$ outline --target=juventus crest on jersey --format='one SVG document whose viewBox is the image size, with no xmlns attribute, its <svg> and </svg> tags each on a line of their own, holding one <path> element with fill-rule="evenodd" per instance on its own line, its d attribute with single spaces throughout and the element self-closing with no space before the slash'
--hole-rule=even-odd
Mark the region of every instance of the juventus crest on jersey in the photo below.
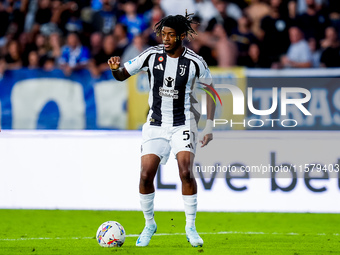
<svg viewBox="0 0 340 255">
<path fill-rule="evenodd" d="M 195 119 L 197 122 L 199 118 L 198 100 L 197 102 L 194 91 L 195 87 L 195 83 L 197 79 L 207 79 L 211 82 L 211 74 L 204 60 L 198 55 L 188 48 L 184 48 L 184 51 L 180 57 L 176 58 L 169 57 L 166 53 L 163 45 L 154 47 L 150 47 L 138 56 L 124 64 L 127 71 L 131 76 L 142 70 L 148 72 L 150 86 L 149 103 L 150 110 L 147 118 L 151 125 L 160 126 L 178 126 L 188 124 L 190 120 Z"/>
</svg>

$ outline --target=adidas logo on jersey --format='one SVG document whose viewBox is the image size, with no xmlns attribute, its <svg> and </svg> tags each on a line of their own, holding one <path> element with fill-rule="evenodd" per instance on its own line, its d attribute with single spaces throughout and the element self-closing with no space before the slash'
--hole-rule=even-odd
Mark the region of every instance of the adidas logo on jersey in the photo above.
<svg viewBox="0 0 340 255">
<path fill-rule="evenodd" d="M 163 65 L 161 64 L 156 65 L 154 68 L 160 70 L 164 71 Z"/>
</svg>

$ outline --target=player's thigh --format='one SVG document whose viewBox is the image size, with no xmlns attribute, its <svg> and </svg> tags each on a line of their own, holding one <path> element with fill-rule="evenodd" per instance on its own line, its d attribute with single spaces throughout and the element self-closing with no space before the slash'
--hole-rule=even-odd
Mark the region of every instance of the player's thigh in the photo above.
<svg viewBox="0 0 340 255">
<path fill-rule="evenodd" d="M 167 135 L 165 128 L 151 126 L 147 124 L 143 126 L 142 137 L 141 153 L 142 157 L 146 156 L 147 155 L 156 155 L 159 159 L 161 164 L 165 164 L 166 163 L 170 153 L 171 149 Z M 146 167 L 146 162 L 145 165 Z"/>
<path fill-rule="evenodd" d="M 194 154 L 195 155 L 198 137 L 198 132 L 196 127 L 190 126 L 183 126 L 176 128 L 174 133 L 172 135 L 170 143 L 173 152 L 176 156 L 177 158 L 178 153 L 183 151 L 187 152 L 191 152 L 190 156 L 191 158 Z"/>
</svg>

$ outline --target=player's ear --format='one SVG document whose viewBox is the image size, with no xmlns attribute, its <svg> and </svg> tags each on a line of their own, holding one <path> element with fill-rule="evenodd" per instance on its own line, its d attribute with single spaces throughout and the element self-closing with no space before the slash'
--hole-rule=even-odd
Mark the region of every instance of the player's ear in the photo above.
<svg viewBox="0 0 340 255">
<path fill-rule="evenodd" d="M 186 35 L 185 33 L 182 33 L 180 36 L 181 41 L 183 41 L 185 39 Z"/>
</svg>

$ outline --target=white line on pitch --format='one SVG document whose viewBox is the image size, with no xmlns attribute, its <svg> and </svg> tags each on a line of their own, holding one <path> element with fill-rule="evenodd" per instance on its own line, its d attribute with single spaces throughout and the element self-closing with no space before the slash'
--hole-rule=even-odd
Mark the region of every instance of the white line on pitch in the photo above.
<svg viewBox="0 0 340 255">
<path fill-rule="evenodd" d="M 205 235 L 226 235 L 230 234 L 247 235 L 301 235 L 303 234 L 295 233 L 279 233 L 275 232 L 271 233 L 259 232 L 249 232 L 229 231 L 224 231 L 220 232 L 201 232 L 198 234 Z M 0 241 L 18 241 L 39 240 L 58 240 L 73 239 L 77 240 L 86 239 L 94 239 L 94 237 L 54 237 L 56 238 L 50 237 L 38 237 L 34 238 L 27 238 L 7 239 L 0 239 Z M 185 233 L 156 233 L 153 235 L 158 236 L 170 236 L 185 235 Z M 128 234 L 130 235 L 126 235 L 126 237 L 137 237 L 140 235 L 136 234 Z M 315 235 L 328 235 L 325 233 L 318 233 Z M 334 233 L 330 235 L 338 236 L 340 235 L 339 233 Z"/>
</svg>

